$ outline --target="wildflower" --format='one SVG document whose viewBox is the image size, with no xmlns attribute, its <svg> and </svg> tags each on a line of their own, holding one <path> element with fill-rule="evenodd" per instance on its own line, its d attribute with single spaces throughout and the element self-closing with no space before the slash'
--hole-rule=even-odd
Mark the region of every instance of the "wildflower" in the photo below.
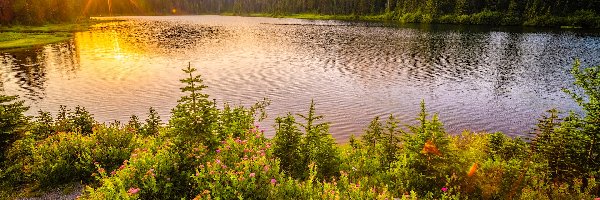
<svg viewBox="0 0 600 200">
<path fill-rule="evenodd" d="M 220 166 L 224 169 L 226 169 L 228 167 L 225 165 Z"/>
<path fill-rule="evenodd" d="M 220 164 L 222 162 L 218 159 L 217 158 L 215 162 L 218 164 Z"/>
<path fill-rule="evenodd" d="M 274 179 L 271 179 L 271 184 L 276 184 L 277 183 L 276 179 L 272 178 Z"/>
<path fill-rule="evenodd" d="M 130 188 L 128 191 L 128 194 L 131 195 L 138 193 L 140 190 L 139 188 L 132 188 L 134 187 Z"/>
<path fill-rule="evenodd" d="M 421 152 L 421 153 L 426 154 L 433 154 L 439 156 L 441 156 L 441 153 L 437 148 L 434 143 L 430 140 L 428 140 L 425 144 Z"/>
<path fill-rule="evenodd" d="M 265 165 L 263 168 L 264 171 L 267 172 L 268 172 L 270 167 L 268 166 L 270 165 Z"/>
<path fill-rule="evenodd" d="M 216 153 L 220 153 L 222 151 L 220 149 L 216 149 Z"/>
<path fill-rule="evenodd" d="M 110 171 L 112 172 L 109 174 L 114 175 L 116 174 L 116 171 L 112 170 L 114 171 Z"/>
<path fill-rule="evenodd" d="M 121 170 L 125 168 L 125 165 L 121 165 L 119 168 L 119 170 Z"/>
<path fill-rule="evenodd" d="M 477 163 L 474 163 L 471 167 L 467 175 L 469 176 L 467 177 L 470 177 L 474 175 L 477 170 L 478 166 Z"/>
<path fill-rule="evenodd" d="M 449 189 L 446 187 L 444 187 L 440 189 L 444 192 L 445 192 Z"/>
<path fill-rule="evenodd" d="M 251 173 L 250 172 L 249 177 L 255 177 L 255 173 Z"/>
<path fill-rule="evenodd" d="M 149 169 L 146 173 L 146 175 L 149 175 L 153 177 L 156 175 L 152 172 L 154 172 L 154 169 L 150 168 L 152 169 Z"/>
</svg>

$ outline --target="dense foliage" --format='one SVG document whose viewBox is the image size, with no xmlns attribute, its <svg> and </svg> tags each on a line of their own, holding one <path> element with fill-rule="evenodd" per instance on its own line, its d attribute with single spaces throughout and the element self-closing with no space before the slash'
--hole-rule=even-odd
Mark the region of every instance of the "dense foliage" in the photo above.
<svg viewBox="0 0 600 200">
<path fill-rule="evenodd" d="M 338 145 L 329 133 L 328 123 L 323 123 L 312 102 L 307 115 L 286 115 L 276 119 L 276 134 L 273 139 L 265 138 L 263 132 L 254 122 L 264 119 L 264 108 L 269 102 L 260 102 L 251 108 L 224 106 L 220 109 L 201 91 L 206 87 L 199 76 L 194 76 L 195 69 L 188 67 L 183 71 L 189 76 L 182 80 L 184 93 L 168 124 L 164 125 L 154 109 L 150 109 L 146 121 L 133 116 L 127 124 L 114 123 L 100 124 L 82 107 L 72 111 L 62 106 L 55 119 L 48 112 L 41 112 L 34 119 L 24 116 L 25 106 L 14 97 L 4 96 L 0 98 L 0 116 L 3 139 L 3 159 L 0 174 L 0 198 L 15 198 L 19 191 L 35 189 L 43 190 L 81 181 L 87 187 L 80 198 L 87 199 L 367 199 L 468 199 L 593 199 L 600 193 L 596 180 L 600 167 L 599 129 L 600 125 L 600 66 L 581 69 L 577 61 L 572 71 L 578 90 L 568 92 L 584 109 L 583 117 L 572 113 L 563 118 L 557 110 L 551 110 L 541 118 L 532 138 L 526 140 L 508 137 L 501 133 L 490 134 L 465 132 L 458 135 L 448 135 L 436 113 L 430 117 L 423 102 L 417 124 L 404 126 L 392 115 L 385 119 L 375 118 L 359 138 L 352 137 L 349 145 Z"/>
<path fill-rule="evenodd" d="M 16 23 L 37 24 L 49 22 L 71 21 L 89 16 L 109 15 L 196 14 L 214 14 L 233 13 L 239 15 L 258 13 L 277 16 L 294 14 L 307 13 L 325 15 L 342 15 L 357 19 L 363 16 L 375 16 L 379 19 L 395 20 L 405 22 L 439 23 L 513 25 L 558 26 L 562 25 L 571 26 L 579 26 L 600 28 L 600 3 L 594 0 L 551 1 L 547 0 L 500 0 L 496 1 L 480 0 L 327 0 L 320 1 L 312 0 L 131 0 L 127 1 L 83 0 L 1 0 L 0 5 L 0 23 Z"/>
</svg>

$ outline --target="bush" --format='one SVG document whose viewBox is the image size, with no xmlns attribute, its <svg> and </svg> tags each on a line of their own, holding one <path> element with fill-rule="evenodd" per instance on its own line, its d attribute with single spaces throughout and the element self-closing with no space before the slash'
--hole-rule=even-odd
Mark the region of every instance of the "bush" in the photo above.
<svg viewBox="0 0 600 200">
<path fill-rule="evenodd" d="M 325 180 L 339 175 L 339 153 L 335 141 L 329 133 L 329 124 L 316 122 L 324 117 L 316 115 L 314 101 L 312 101 L 307 115 L 299 115 L 307 124 L 297 123 L 293 117 L 289 115 L 285 118 L 278 118 L 279 125 L 275 139 L 275 143 L 279 145 L 275 147 L 276 156 L 281 159 L 282 168 L 289 173 L 295 178 L 304 179 L 308 178 L 308 172 L 306 167 L 311 163 L 316 163 L 319 172 L 317 176 L 319 180 Z M 305 132 L 303 136 L 296 125 L 303 127 Z"/>
<path fill-rule="evenodd" d="M 470 17 L 470 23 L 473 24 L 479 24 L 484 25 L 482 24 L 491 25 L 499 25 L 502 20 L 502 13 L 498 12 L 490 11 L 486 10 L 479 13 L 473 14 Z"/>
<path fill-rule="evenodd" d="M 4 153 L 10 148 L 11 144 L 19 138 L 19 136 L 27 124 L 28 119 L 23 113 L 28 110 L 28 107 L 24 106 L 24 101 L 17 101 L 18 97 L 16 96 L 10 96 L 0 95 L 0 162 L 4 162 Z"/>
<path fill-rule="evenodd" d="M 43 187 L 47 187 L 82 180 L 89 181 L 94 170 L 93 160 L 91 157 L 91 150 L 93 142 L 90 138 L 78 133 L 67 133 L 61 132 L 50 137 L 36 144 L 35 150 L 33 152 L 33 156 L 32 173 L 35 180 Z"/>
<path fill-rule="evenodd" d="M 132 151 L 138 144 L 136 135 L 132 133 L 114 126 L 110 127 L 102 126 L 98 126 L 97 130 L 90 135 L 84 135 L 80 133 L 68 133 L 60 132 L 38 142 L 31 154 L 32 159 L 31 170 L 32 176 L 42 187 L 46 187 L 80 181 L 87 182 L 92 181 L 92 175 L 96 170 L 96 165 L 101 166 L 109 170 L 117 169 L 124 160 L 129 158 Z"/>
</svg>

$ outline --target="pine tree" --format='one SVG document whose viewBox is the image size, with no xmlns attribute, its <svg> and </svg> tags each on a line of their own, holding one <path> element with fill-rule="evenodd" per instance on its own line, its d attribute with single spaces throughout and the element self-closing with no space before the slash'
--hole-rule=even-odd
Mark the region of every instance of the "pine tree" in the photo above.
<svg viewBox="0 0 600 200">
<path fill-rule="evenodd" d="M 139 117 L 135 116 L 137 115 L 132 115 L 129 120 L 127 126 L 128 128 L 133 130 L 137 133 L 141 133 L 143 130 L 143 124 L 140 122 Z"/>
<path fill-rule="evenodd" d="M 384 151 L 384 158 L 383 165 L 389 168 L 393 162 L 397 161 L 397 156 L 399 152 L 400 147 L 399 146 L 401 141 L 399 135 L 401 135 L 402 131 L 398 129 L 399 121 L 391 114 L 386 122 L 385 130 L 386 129 L 385 135 L 382 135 L 381 139 L 383 144 Z"/>
<path fill-rule="evenodd" d="M 150 107 L 149 109 L 148 118 L 146 119 L 146 123 L 143 129 L 146 135 L 157 135 L 159 134 L 159 130 L 162 124 L 162 122 L 160 119 L 160 117 L 156 110 L 154 108 Z"/>
<path fill-rule="evenodd" d="M 280 159 L 280 168 L 294 178 L 302 178 L 304 172 L 307 165 L 303 161 L 303 156 L 300 151 L 300 148 L 302 144 L 302 134 L 296 125 L 295 118 L 290 113 L 285 117 L 280 117 L 276 118 L 276 134 L 274 138 L 274 155 Z"/>
<path fill-rule="evenodd" d="M 175 134 L 185 137 L 198 139 L 207 146 L 213 148 L 218 144 L 217 134 L 212 131 L 217 127 L 218 111 L 216 108 L 215 104 L 208 100 L 209 95 L 202 93 L 202 90 L 208 87 L 202 84 L 203 81 L 200 75 L 194 76 L 196 69 L 191 67 L 190 63 L 187 68 L 182 70 L 190 77 L 179 80 L 183 83 L 187 85 L 180 90 L 187 95 L 181 97 L 178 104 L 172 111 L 172 117 L 169 124 Z"/>
<path fill-rule="evenodd" d="M 366 144 L 367 146 L 371 147 L 375 147 L 376 144 L 381 140 L 383 129 L 381 122 L 379 121 L 379 117 L 377 117 L 371 121 L 368 127 L 365 131 L 365 133 L 362 137 L 362 139 Z"/>
<path fill-rule="evenodd" d="M 306 124 L 298 124 L 305 129 L 305 136 L 301 148 L 302 155 L 304 156 L 304 164 L 316 163 L 319 172 L 318 176 L 320 179 L 324 179 L 339 175 L 339 153 L 334 139 L 329 133 L 329 123 L 316 123 L 324 117 L 320 115 L 316 115 L 314 101 L 312 101 L 307 115 L 297 114 L 306 121 Z"/>
</svg>

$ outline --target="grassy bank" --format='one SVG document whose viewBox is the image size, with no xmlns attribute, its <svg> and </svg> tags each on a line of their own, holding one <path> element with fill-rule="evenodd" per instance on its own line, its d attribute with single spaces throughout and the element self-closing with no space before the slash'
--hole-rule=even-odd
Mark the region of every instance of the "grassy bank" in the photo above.
<svg viewBox="0 0 600 200">
<path fill-rule="evenodd" d="M 600 28 L 600 17 L 591 12 L 579 12 L 575 13 L 570 16 L 554 16 L 550 15 L 540 16 L 529 19 L 508 15 L 499 12 L 483 11 L 483 12 L 472 14 L 465 14 L 459 15 L 455 14 L 445 15 L 433 15 L 421 12 L 399 13 L 387 13 L 375 15 L 330 15 L 314 13 L 286 14 L 254 13 L 241 14 L 227 13 L 222 14 L 230 16 L 235 15 L 258 17 L 291 18 L 315 20 L 345 20 L 350 21 L 354 20 L 365 21 L 389 21 L 401 23 L 447 24 L 478 25 L 494 25 L 517 26 L 545 27 L 568 28 L 579 28 L 583 27 L 592 28 Z"/>
<path fill-rule="evenodd" d="M 0 49 L 18 49 L 27 48 L 49 44 L 61 42 L 70 39 L 73 34 L 64 32 L 52 33 L 36 33 L 14 32 L 0 32 Z"/>
<path fill-rule="evenodd" d="M 278 15 L 263 13 L 253 13 L 246 16 L 257 17 L 262 17 L 285 18 L 305 19 L 312 20 L 344 20 L 348 21 L 352 20 L 373 21 L 382 21 L 387 20 L 385 15 L 370 15 L 366 16 L 350 15 L 326 15 L 310 13 L 292 14 Z M 227 15 L 233 15 L 233 13 L 228 13 Z"/>
<path fill-rule="evenodd" d="M 0 27 L 0 50 L 29 48 L 32 47 L 61 42 L 72 38 L 72 33 L 81 31 L 85 31 L 89 29 L 89 27 L 100 22 L 101 21 L 94 21 L 90 20 L 90 21 L 75 23 L 48 24 L 41 26 L 25 26 L 21 25 L 5 26 Z"/>
</svg>

